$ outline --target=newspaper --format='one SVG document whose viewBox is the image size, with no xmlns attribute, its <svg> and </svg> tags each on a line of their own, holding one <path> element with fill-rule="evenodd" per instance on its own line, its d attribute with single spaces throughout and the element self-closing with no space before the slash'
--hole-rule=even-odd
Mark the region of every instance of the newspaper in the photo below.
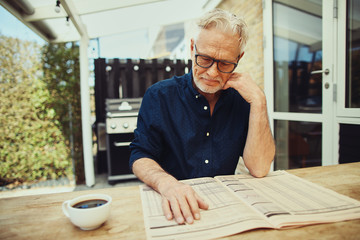
<svg viewBox="0 0 360 240">
<path fill-rule="evenodd" d="M 174 220 L 168 221 L 163 214 L 161 203 L 161 197 L 156 191 L 145 185 L 140 186 L 141 195 L 147 239 L 151 240 L 174 239 L 211 239 L 235 234 L 252 229 L 263 228 L 269 228 L 278 229 L 330 222 L 335 222 L 360 218 L 360 202 L 315 184 L 283 171 L 276 171 L 263 178 L 255 178 L 250 175 L 242 175 L 220 176 L 213 178 L 199 178 L 182 181 L 190 185 L 209 205 L 209 209 L 201 211 L 201 220 L 197 220 L 192 224 L 177 224 Z"/>
</svg>

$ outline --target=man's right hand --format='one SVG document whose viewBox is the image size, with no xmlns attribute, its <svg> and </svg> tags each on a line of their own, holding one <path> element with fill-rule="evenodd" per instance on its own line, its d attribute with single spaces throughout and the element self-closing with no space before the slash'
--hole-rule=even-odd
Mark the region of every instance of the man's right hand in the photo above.
<svg viewBox="0 0 360 240">
<path fill-rule="evenodd" d="M 196 220 L 200 219 L 200 209 L 208 209 L 208 204 L 202 199 L 198 195 L 191 186 L 185 184 L 179 181 L 171 175 L 164 171 L 157 162 L 149 158 L 142 158 L 135 161 L 132 167 L 134 174 L 143 182 L 161 194 L 162 198 L 162 206 L 164 214 L 168 220 L 175 218 L 175 221 L 182 225 L 185 221 L 190 224 Z"/>
<path fill-rule="evenodd" d="M 192 187 L 186 184 L 180 182 L 175 179 L 171 179 L 170 181 L 164 181 L 159 184 L 158 190 L 162 197 L 162 205 L 163 211 L 165 215 L 168 220 L 175 218 L 175 220 L 178 224 L 182 224 L 186 221 L 187 223 L 191 224 L 196 220 L 200 220 L 200 209 L 207 210 L 209 206 L 193 189 Z"/>
</svg>

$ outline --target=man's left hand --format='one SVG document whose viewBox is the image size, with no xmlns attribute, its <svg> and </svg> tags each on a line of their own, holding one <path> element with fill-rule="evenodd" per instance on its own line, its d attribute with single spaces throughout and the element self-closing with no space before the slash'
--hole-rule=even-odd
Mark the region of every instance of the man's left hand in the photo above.
<svg viewBox="0 0 360 240">
<path fill-rule="evenodd" d="M 250 104 L 254 103 L 258 103 L 262 104 L 265 103 L 265 96 L 263 92 L 253 80 L 250 75 L 249 73 L 241 73 L 233 72 L 230 77 L 224 86 L 223 89 L 233 88 L 238 91 L 241 96 Z"/>
</svg>

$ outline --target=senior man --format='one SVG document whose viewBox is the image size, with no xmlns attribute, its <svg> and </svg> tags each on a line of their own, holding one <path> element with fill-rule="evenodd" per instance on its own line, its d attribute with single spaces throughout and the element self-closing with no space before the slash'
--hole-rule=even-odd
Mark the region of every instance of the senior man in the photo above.
<svg viewBox="0 0 360 240">
<path fill-rule="evenodd" d="M 265 96 L 263 92 L 253 81 L 248 73 L 239 73 L 234 71 L 243 55 L 248 36 L 246 24 L 242 19 L 226 11 L 216 9 L 204 15 L 198 22 L 198 31 L 195 37 L 191 39 L 190 47 L 191 51 L 192 67 L 191 71 L 185 75 L 158 82 L 149 88 L 144 96 L 138 118 L 138 123 L 134 139 L 131 145 L 130 167 L 138 178 L 161 194 L 163 211 L 167 219 L 174 219 L 180 224 L 186 222 L 191 224 L 194 220 L 200 219 L 200 209 L 207 209 L 208 205 L 191 187 L 178 181 L 183 179 L 230 174 L 234 174 L 240 156 L 242 156 L 245 164 L 251 174 L 256 177 L 263 177 L 268 173 L 275 154 L 275 145 L 269 126 Z"/>
</svg>

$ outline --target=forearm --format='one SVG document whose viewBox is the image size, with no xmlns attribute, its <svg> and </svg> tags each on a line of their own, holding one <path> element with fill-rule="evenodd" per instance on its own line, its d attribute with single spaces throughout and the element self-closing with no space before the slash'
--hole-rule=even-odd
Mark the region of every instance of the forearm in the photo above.
<svg viewBox="0 0 360 240">
<path fill-rule="evenodd" d="M 248 134 L 244 151 L 243 156 L 244 162 L 246 166 L 249 170 L 252 175 L 257 177 L 261 177 L 265 176 L 268 172 L 275 155 L 275 145 L 273 137 L 270 129 L 268 116 L 266 106 L 265 96 L 261 101 L 255 102 L 251 104 L 250 110 L 249 125 Z"/>
<path fill-rule="evenodd" d="M 132 169 L 135 175 L 142 181 L 146 184 L 151 187 L 158 192 L 161 192 L 161 187 L 165 187 L 161 184 L 163 183 L 167 183 L 176 182 L 177 180 L 172 176 L 162 169 L 162 167 L 155 161 L 149 158 L 143 158 L 136 160 L 133 165 Z"/>
</svg>

